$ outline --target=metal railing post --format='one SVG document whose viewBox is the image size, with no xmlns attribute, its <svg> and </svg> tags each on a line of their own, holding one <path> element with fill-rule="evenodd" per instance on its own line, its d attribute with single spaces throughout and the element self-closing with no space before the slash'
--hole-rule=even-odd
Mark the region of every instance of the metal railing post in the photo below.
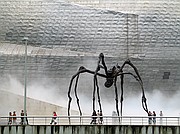
<svg viewBox="0 0 180 134">
<path fill-rule="evenodd" d="M 25 64 L 24 77 L 24 116 L 26 116 L 26 103 L 27 89 L 27 47 L 28 37 L 24 37 L 23 40 L 25 40 Z M 24 122 L 26 122 L 27 123 L 25 119 Z"/>
</svg>

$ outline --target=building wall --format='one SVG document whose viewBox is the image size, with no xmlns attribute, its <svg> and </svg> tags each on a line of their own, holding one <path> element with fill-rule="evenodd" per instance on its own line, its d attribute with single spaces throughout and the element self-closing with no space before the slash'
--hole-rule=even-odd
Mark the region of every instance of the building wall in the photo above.
<svg viewBox="0 0 180 134">
<path fill-rule="evenodd" d="M 96 70 L 99 53 L 104 53 L 107 66 L 111 68 L 119 63 L 120 67 L 128 57 L 138 69 L 144 83 L 143 84 L 146 92 L 160 91 L 170 98 L 175 98 L 171 95 L 179 95 L 180 83 L 180 55 L 179 42 L 180 37 L 179 33 L 180 29 L 180 2 L 176 0 L 172 1 L 167 0 L 155 1 L 149 0 L 143 1 L 139 0 L 117 1 L 104 0 L 94 1 L 76 1 L 70 0 L 66 1 L 52 0 L 54 1 L 44 0 L 1 0 L 0 4 L 0 86 L 1 89 L 6 90 L 17 89 L 16 92 L 19 92 L 19 88 L 23 91 L 24 79 L 24 69 L 25 61 L 24 57 L 25 45 L 24 37 L 28 37 L 27 70 L 28 88 L 33 87 L 35 92 L 47 93 L 52 94 L 47 96 L 52 96 L 54 101 L 67 101 L 67 93 L 70 81 L 72 77 L 77 71 L 80 66 L 84 66 L 92 71 Z M 78 85 L 78 93 L 85 98 L 92 102 L 93 80 L 92 75 L 84 74 L 81 78 Z M 124 95 L 136 96 L 142 93 L 138 83 L 133 77 L 125 76 Z M 99 82 L 102 100 L 110 100 L 114 105 L 114 87 L 108 89 L 104 87 L 104 79 L 99 77 Z M 124 69 L 124 72 L 135 72 L 129 66 Z M 11 82 L 12 78 L 16 80 L 15 84 Z M 174 104 L 175 106 L 179 99 L 175 99 Z M 149 101 L 154 101 L 151 95 Z M 21 86 L 17 87 L 18 82 Z M 120 86 L 118 88 L 120 95 Z M 119 86 L 120 80 L 117 84 Z"/>
<path fill-rule="evenodd" d="M 109 133 L 118 134 L 179 134 L 180 130 L 179 126 L 120 126 L 107 126 L 109 125 L 101 126 L 90 126 L 92 125 L 84 126 L 77 126 L 75 125 L 71 126 L 67 125 L 69 126 L 62 125 L 64 126 L 42 126 L 38 125 L 40 126 L 0 126 L 0 134 L 11 134 L 9 133 L 18 134 L 59 134 L 70 134 L 68 133 L 75 134 L 85 134 L 83 133 L 90 134 L 97 134 L 95 133 L 102 134 L 111 134 Z"/>
<path fill-rule="evenodd" d="M 26 103 L 27 109 L 26 107 L 28 116 L 34 116 L 32 115 L 39 116 L 52 116 L 54 111 L 56 111 L 58 115 L 67 115 L 67 110 L 66 108 L 59 105 L 52 104 L 48 102 L 46 102 L 31 98 L 27 97 L 27 105 Z M 0 115 L 3 116 L 9 116 L 9 112 L 17 111 L 16 112 L 17 116 L 20 116 L 21 110 L 25 109 L 24 108 L 24 98 L 23 96 L 8 92 L 4 91 L 1 90 L 0 99 L 1 104 L 0 107 Z M 76 115 L 79 113 L 77 112 L 72 110 L 72 114 Z"/>
<path fill-rule="evenodd" d="M 149 90 L 157 89 L 166 91 L 171 90 L 175 91 L 179 89 L 179 79 L 180 81 L 179 68 L 179 16 L 180 11 L 178 7 L 179 3 L 178 1 L 137 1 L 109 1 L 105 0 L 99 1 L 69 1 L 65 2 L 59 1 L 47 1 L 35 0 L 31 1 L 25 0 L 20 1 L 1 1 L 0 23 L 1 55 L 1 74 L 9 74 L 14 75 L 22 80 L 23 78 L 24 60 L 23 55 L 25 42 L 21 40 L 26 36 L 29 38 L 28 43 L 28 77 L 32 78 L 41 77 L 41 75 L 45 75 L 49 77 L 57 78 L 57 81 L 63 81 L 63 77 L 69 79 L 81 65 L 86 66 L 91 69 L 94 69 L 96 65 L 98 55 L 102 52 L 105 54 L 108 67 L 112 67 L 118 63 L 121 65 L 126 58 L 130 58 L 132 61 L 138 68 L 143 79 L 145 88 Z M 130 79 L 129 89 L 134 90 L 134 82 Z"/>
</svg>

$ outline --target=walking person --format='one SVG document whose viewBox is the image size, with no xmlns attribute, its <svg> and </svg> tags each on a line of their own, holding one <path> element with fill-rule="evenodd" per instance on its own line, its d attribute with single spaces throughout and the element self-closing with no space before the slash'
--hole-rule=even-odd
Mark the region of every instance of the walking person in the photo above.
<svg viewBox="0 0 180 134">
<path fill-rule="evenodd" d="M 154 110 L 152 115 L 153 117 L 153 124 L 156 124 L 156 114 Z"/>
<path fill-rule="evenodd" d="M 27 125 L 29 125 L 29 124 L 27 116 L 27 112 L 26 110 L 26 115 L 25 120 Z"/>
<path fill-rule="evenodd" d="M 8 125 L 11 125 L 12 123 L 12 112 L 9 112 L 9 116 Z"/>
<path fill-rule="evenodd" d="M 57 114 L 54 110 L 52 119 L 50 123 L 52 126 L 53 122 L 55 126 L 57 124 L 56 117 L 57 119 Z"/>
<path fill-rule="evenodd" d="M 13 111 L 13 116 L 12 114 L 13 118 L 13 124 L 15 124 L 16 126 L 17 122 L 16 111 Z"/>
</svg>

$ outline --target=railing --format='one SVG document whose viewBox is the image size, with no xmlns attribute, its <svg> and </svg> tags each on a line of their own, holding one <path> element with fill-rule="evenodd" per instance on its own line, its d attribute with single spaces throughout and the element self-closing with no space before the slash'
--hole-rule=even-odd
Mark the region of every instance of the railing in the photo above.
<svg viewBox="0 0 180 134">
<path fill-rule="evenodd" d="M 156 121 L 156 123 L 153 123 L 149 124 L 149 117 L 139 116 L 102 116 L 103 120 L 102 124 L 98 123 L 99 121 L 99 117 L 95 116 L 93 116 L 97 118 L 96 121 L 96 123 L 92 123 L 92 125 L 165 125 L 180 126 L 180 117 L 155 117 Z M 16 116 L 16 122 L 13 122 L 13 117 L 5 116 L 1 117 L 0 118 L 0 125 L 26 125 L 26 123 L 23 123 L 21 121 L 21 117 L 26 122 L 26 117 L 28 120 L 29 125 L 50 125 L 50 121 L 51 122 L 53 117 L 51 116 L 23 116 Z M 55 121 L 57 125 L 91 125 L 92 118 L 92 116 L 61 116 L 57 116 Z M 8 123 L 10 118 L 11 120 L 12 118 L 12 123 Z M 53 122 L 52 126 L 54 124 Z M 153 117 L 152 118 L 153 120 Z"/>
</svg>

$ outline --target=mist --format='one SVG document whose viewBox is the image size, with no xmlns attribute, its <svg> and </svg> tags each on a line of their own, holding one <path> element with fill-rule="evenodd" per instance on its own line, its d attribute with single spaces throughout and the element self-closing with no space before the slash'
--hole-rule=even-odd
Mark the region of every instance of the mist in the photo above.
<svg viewBox="0 0 180 134">
<path fill-rule="evenodd" d="M 65 107 L 67 108 L 68 101 L 67 92 L 68 88 L 68 84 L 69 80 L 67 83 L 67 88 L 62 91 L 59 91 L 59 87 L 54 83 L 47 78 L 48 79 L 43 79 L 43 81 L 37 80 L 30 83 L 27 83 L 27 97 L 46 102 Z M 160 91 L 160 90 L 157 89 L 150 92 L 145 91 L 146 97 L 147 98 L 148 110 L 152 111 L 156 111 L 157 116 L 159 115 L 159 111 L 163 111 L 164 116 L 179 116 L 180 114 L 180 104 L 179 106 L 180 91 L 177 91 L 176 94 L 170 95 Z M 128 95 L 124 95 L 123 108 L 123 115 L 126 116 L 147 116 L 147 114 L 143 109 L 141 105 L 141 93 L 138 93 L 138 96 L 137 94 L 133 95 L 134 94 Z M 102 86 L 100 86 L 100 91 L 102 108 L 104 116 L 105 115 L 112 115 L 112 111 L 116 111 L 115 102 L 115 95 L 113 89 L 106 89 Z M 91 116 L 92 108 L 92 91 L 93 87 L 90 86 L 88 91 L 86 90 L 81 90 L 83 89 L 78 90 L 78 96 L 80 100 L 80 104 L 82 112 L 86 115 L 90 114 Z M 7 81 L 2 84 L 1 85 L 1 90 L 23 96 L 24 92 L 24 87 L 22 83 L 20 83 L 20 81 L 14 77 L 9 75 L 6 80 Z M 74 96 L 73 90 L 71 94 L 71 95 L 73 99 L 71 105 L 71 109 L 79 111 L 78 110 L 75 96 L 74 98 Z M 98 110 L 99 109 L 97 101 L 97 94 L 96 96 L 96 110 Z M 89 76 L 88 80 L 89 82 L 90 78 L 93 85 L 93 80 Z M 120 102 L 119 104 L 119 111 L 120 109 Z"/>
<path fill-rule="evenodd" d="M 147 100 L 148 110 L 156 112 L 157 116 L 159 115 L 160 111 L 163 111 L 164 116 L 180 116 L 180 107 L 179 102 L 180 92 L 178 92 L 170 97 L 168 99 L 167 96 L 158 90 L 155 90 L 151 93 L 146 92 L 146 96 Z M 147 116 L 147 113 L 143 110 L 141 102 L 141 94 L 137 95 L 132 96 L 132 95 L 124 97 L 123 106 L 123 115 L 126 116 Z M 105 98 L 101 98 L 102 107 L 104 115 L 112 115 L 112 111 L 116 111 L 115 102 L 115 98 L 111 98 L 111 100 L 104 97 Z M 81 96 L 80 102 L 82 106 L 82 108 L 85 112 L 92 111 L 92 109 L 90 109 L 92 104 L 92 98 L 86 98 L 86 96 L 82 95 Z M 96 104 L 98 110 L 98 105 L 96 102 Z M 120 102 L 119 104 L 119 111 L 120 109 Z"/>
</svg>

